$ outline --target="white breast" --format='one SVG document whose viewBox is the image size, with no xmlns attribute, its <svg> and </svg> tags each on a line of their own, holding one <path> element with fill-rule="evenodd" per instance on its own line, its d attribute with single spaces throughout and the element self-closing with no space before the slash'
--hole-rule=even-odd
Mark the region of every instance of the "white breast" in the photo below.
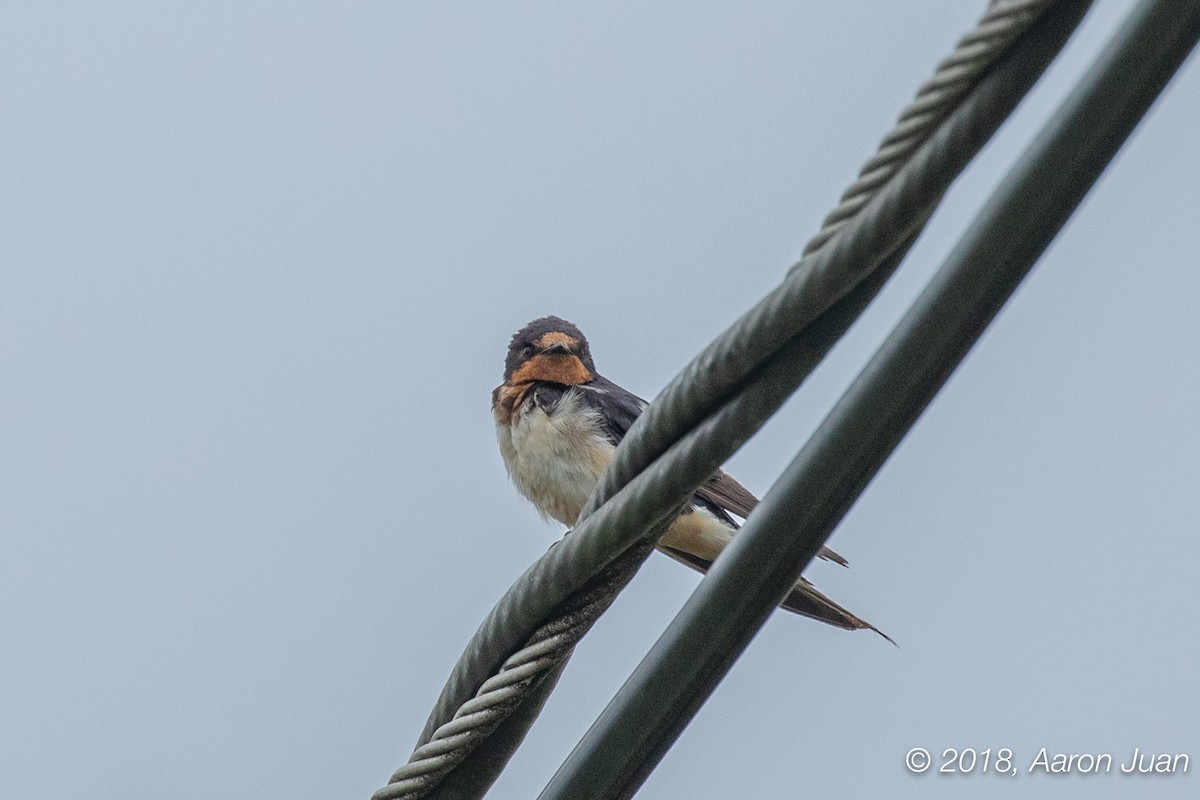
<svg viewBox="0 0 1200 800">
<path fill-rule="evenodd" d="M 509 474 L 520 492 L 534 504 L 543 517 L 551 517 L 569 526 L 573 525 L 616 449 L 603 437 L 599 412 L 583 405 L 575 390 L 566 393 L 549 415 L 534 404 L 531 392 L 513 415 L 511 425 L 497 424 L 497 434 L 502 455 Z"/>
</svg>

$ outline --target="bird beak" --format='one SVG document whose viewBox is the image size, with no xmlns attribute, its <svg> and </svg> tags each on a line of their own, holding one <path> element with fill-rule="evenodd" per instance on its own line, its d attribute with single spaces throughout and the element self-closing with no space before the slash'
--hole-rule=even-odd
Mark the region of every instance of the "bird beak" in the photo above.
<svg viewBox="0 0 1200 800">
<path fill-rule="evenodd" d="M 565 344 L 557 343 L 541 349 L 541 354 L 546 355 L 571 355 L 571 350 Z"/>
</svg>

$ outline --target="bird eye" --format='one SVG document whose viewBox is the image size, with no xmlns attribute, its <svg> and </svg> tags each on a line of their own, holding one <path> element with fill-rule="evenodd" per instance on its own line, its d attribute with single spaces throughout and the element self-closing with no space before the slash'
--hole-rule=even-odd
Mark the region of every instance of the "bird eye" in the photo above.
<svg viewBox="0 0 1200 800">
<path fill-rule="evenodd" d="M 527 343 L 521 350 L 521 356 L 524 358 L 528 358 L 533 352 L 533 347 Z"/>
</svg>

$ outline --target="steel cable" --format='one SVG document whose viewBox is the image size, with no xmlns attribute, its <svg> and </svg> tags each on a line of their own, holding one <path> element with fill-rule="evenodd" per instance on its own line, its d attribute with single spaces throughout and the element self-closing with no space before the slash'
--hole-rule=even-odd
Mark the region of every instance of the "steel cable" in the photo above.
<svg viewBox="0 0 1200 800">
<path fill-rule="evenodd" d="M 1200 39 L 1200 0 L 1142 0 L 997 188 L 939 270 L 712 567 L 709 574 L 551 780 L 538 800 L 613 800 L 632 796 L 744 649 L 850 507 L 1040 257 Z"/>
<path fill-rule="evenodd" d="M 1003 0 L 990 6 L 979 28 L 967 37 L 901 117 L 895 132 L 891 133 L 821 230 L 831 234 L 808 252 L 783 283 L 688 366 L 634 426 L 576 528 L 523 575 L 487 617 L 451 675 L 411 759 L 374 798 L 422 797 L 430 793 L 530 694 L 536 694 L 546 675 L 559 668 L 578 640 L 650 551 L 650 544 L 699 484 L 774 412 L 858 314 L 896 266 L 952 180 L 994 131 L 1053 57 L 1088 4 L 1075 1 L 1054 25 L 1031 28 L 1053 1 Z M 609 593 L 589 591 L 589 610 L 574 609 L 586 623 L 559 625 L 557 609 L 604 570 L 620 578 L 601 582 Z M 495 775 L 483 773 L 454 796 L 478 796 Z M 525 730 L 513 730 L 499 751 L 514 749 Z M 988 30 L 1002 45 L 986 46 Z M 857 204 L 852 217 L 838 212 Z M 502 765 L 506 752 L 490 759 Z"/>
<path fill-rule="evenodd" d="M 977 27 L 968 33 L 906 108 L 818 232 L 806 246 L 804 258 L 790 269 L 787 278 L 706 348 L 671 381 L 629 431 L 581 518 L 586 518 L 729 396 L 738 384 L 879 264 L 892 247 L 880 247 L 880 241 L 899 242 L 927 219 L 912 209 L 931 209 L 962 165 L 937 164 L 940 171 L 914 175 L 912 181 L 894 181 L 901 167 L 911 163 L 919 148 L 941 127 L 992 64 L 1056 2 L 1052 0 L 1000 0 L 991 4 Z M 886 190 L 891 190 L 891 202 L 873 214 L 868 209 Z M 922 181 L 941 185 L 932 191 Z"/>
<path fill-rule="evenodd" d="M 533 688 L 567 657 L 575 645 L 609 606 L 653 547 L 651 540 L 643 540 L 615 562 L 583 591 L 570 597 L 556 609 L 550 620 L 535 631 L 520 649 L 504 662 L 497 673 L 483 683 L 474 697 L 461 705 L 451 720 L 439 727 L 433 737 L 415 750 L 409 762 L 393 775 L 388 785 L 373 795 L 378 800 L 409 800 L 425 796 L 483 739 L 491 735 Z"/>
</svg>

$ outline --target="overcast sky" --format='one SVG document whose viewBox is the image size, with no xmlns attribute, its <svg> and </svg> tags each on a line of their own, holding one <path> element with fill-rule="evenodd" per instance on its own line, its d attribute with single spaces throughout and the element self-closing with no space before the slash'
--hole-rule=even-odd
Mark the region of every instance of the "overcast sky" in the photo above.
<svg viewBox="0 0 1200 800">
<path fill-rule="evenodd" d="M 510 335 L 532 317 L 558 313 L 586 331 L 602 373 L 647 398 L 780 278 L 907 100 L 984 8 L 985 2 L 551 3 L 8 3 L 0 22 L 0 797 L 366 799 L 405 760 L 461 648 L 508 585 L 562 533 L 518 497 L 504 474 L 488 406 Z M 1024 285 L 832 537 L 852 569 L 817 563 L 807 576 L 901 645 L 776 613 L 646 784 L 638 797 L 1196 797 L 1200 734 L 1196 693 L 1200 486 L 1197 350 L 1200 345 L 1200 68 L 1188 64 Z M 931 274 L 991 189 L 1134 3 L 1100 0 L 1057 64 L 951 193 L 900 273 L 812 380 L 728 466 L 753 491 L 764 493 Z M 534 797 L 694 589 L 696 574 L 656 555 L 583 643 L 533 731 L 491 796 Z M 1190 753 L 1190 773 L 1168 777 L 908 774 L 903 756 L 912 748 L 1012 748 L 1022 773 L 1038 753 Z"/>
</svg>

